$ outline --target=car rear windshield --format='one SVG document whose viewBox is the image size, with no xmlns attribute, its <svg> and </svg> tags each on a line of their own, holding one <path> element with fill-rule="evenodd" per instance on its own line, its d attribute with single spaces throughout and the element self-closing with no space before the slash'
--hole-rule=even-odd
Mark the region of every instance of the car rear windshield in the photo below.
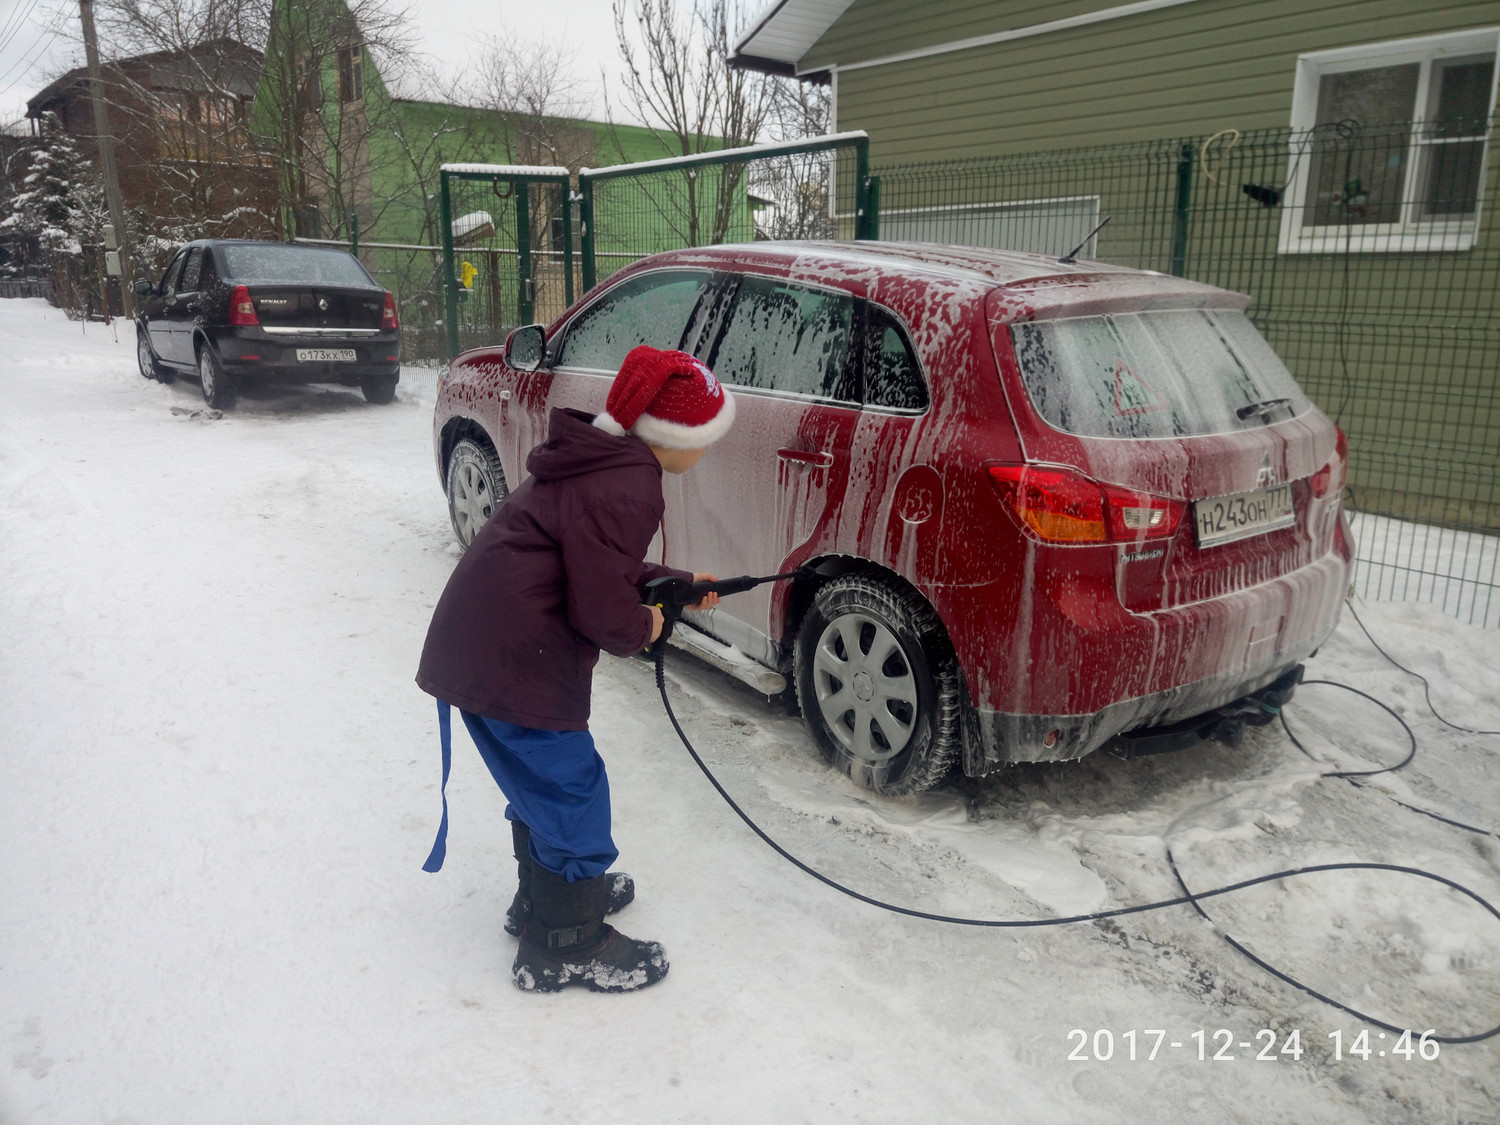
<svg viewBox="0 0 1500 1125">
<path fill-rule="evenodd" d="M 1173 437 L 1228 432 L 1302 414 L 1312 407 L 1283 363 L 1241 311 L 1196 309 L 1082 317 L 1011 325 L 1012 338 L 1027 392 L 1038 413 L 1054 427 L 1083 437 Z"/>
<path fill-rule="evenodd" d="M 221 247 L 229 276 L 242 282 L 287 282 L 370 287 L 373 283 L 358 261 L 346 251 L 281 244 L 229 244 Z"/>
</svg>

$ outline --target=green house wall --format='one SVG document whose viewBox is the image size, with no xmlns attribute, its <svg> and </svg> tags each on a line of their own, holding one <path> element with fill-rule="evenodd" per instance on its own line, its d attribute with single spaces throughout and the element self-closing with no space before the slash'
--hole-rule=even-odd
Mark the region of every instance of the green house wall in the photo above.
<svg viewBox="0 0 1500 1125">
<path fill-rule="evenodd" d="M 1198 143 L 1221 130 L 1287 130 L 1299 54 L 1500 26 L 1500 4 L 1492 0 L 1329 0 L 1198 0 L 1091 24 L 897 62 L 861 67 L 857 63 L 1116 7 L 1110 0 L 856 0 L 798 62 L 799 71 L 834 70 L 835 129 L 868 131 L 872 164 L 882 174 L 882 210 L 1092 195 L 1115 221 L 1098 236 L 1096 257 L 1150 268 L 1172 269 L 1252 295 L 1251 314 L 1319 404 L 1351 433 L 1351 482 L 1364 509 L 1474 529 L 1500 530 L 1500 293 L 1495 282 L 1500 258 L 1494 215 L 1500 200 L 1500 145 L 1490 143 L 1477 244 L 1464 252 L 1278 253 L 1279 209 L 1263 209 L 1240 193 L 1243 181 L 1278 186 L 1287 178 L 1286 139 L 1242 145 L 1218 183 L 1207 177 Z M 1062 154 L 1017 169 L 1018 154 Z M 938 162 L 919 173 L 912 162 Z M 1186 199 L 1180 226 L 1173 211 Z"/>
<path fill-rule="evenodd" d="M 921 48 L 1033 25 L 1118 6 L 1103 0 L 980 2 L 976 0 L 857 0 L 798 63 L 801 70 L 837 67 L 837 129 L 868 129 L 874 163 L 909 162 L 1203 134 L 1227 128 L 1247 130 L 1288 125 L 1297 57 L 1300 53 L 1500 25 L 1500 4 L 1493 0 L 1425 4 L 1407 0 L 1335 0 L 1316 4 L 1291 0 L 1201 0 L 1089 25 L 896 63 L 850 70 L 843 67 Z"/>
</svg>

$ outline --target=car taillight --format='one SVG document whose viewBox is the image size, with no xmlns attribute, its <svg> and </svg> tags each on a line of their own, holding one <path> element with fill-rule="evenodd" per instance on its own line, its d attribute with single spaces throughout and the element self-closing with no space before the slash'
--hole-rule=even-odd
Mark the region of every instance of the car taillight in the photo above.
<svg viewBox="0 0 1500 1125">
<path fill-rule="evenodd" d="M 1348 451 L 1346 434 L 1336 426 L 1337 439 L 1334 454 L 1327 464 L 1309 479 L 1314 498 L 1336 496 L 1342 492 L 1347 478 Z"/>
<path fill-rule="evenodd" d="M 1183 502 L 1109 484 L 1101 484 L 1069 469 L 1023 465 L 992 465 L 987 468 L 992 482 L 1026 527 L 1043 541 L 1062 543 L 1136 542 L 1170 537 L 1176 531 L 1186 507 Z"/>
<path fill-rule="evenodd" d="M 254 304 L 247 287 L 242 285 L 232 289 L 229 304 L 229 325 L 234 326 L 256 326 L 260 324 Z"/>
<path fill-rule="evenodd" d="M 381 329 L 386 330 L 399 330 L 399 323 L 393 295 L 389 292 L 385 292 Z"/>
</svg>

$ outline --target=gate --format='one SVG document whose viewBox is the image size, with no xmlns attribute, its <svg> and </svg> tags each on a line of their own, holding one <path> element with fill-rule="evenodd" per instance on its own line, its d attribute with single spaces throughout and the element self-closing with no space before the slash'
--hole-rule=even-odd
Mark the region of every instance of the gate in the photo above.
<svg viewBox="0 0 1500 1125">
<path fill-rule="evenodd" d="M 445 336 L 450 360 L 465 348 L 496 343 L 516 326 L 554 318 L 573 301 L 575 289 L 575 253 L 570 173 L 563 167 L 472 164 L 444 164 L 439 172 Z"/>
<path fill-rule="evenodd" d="M 595 169 L 582 169 L 578 175 L 582 234 L 581 251 L 584 289 L 647 254 L 682 248 L 768 239 L 874 239 L 879 237 L 878 180 L 869 174 L 868 137 L 863 130 Z"/>
</svg>

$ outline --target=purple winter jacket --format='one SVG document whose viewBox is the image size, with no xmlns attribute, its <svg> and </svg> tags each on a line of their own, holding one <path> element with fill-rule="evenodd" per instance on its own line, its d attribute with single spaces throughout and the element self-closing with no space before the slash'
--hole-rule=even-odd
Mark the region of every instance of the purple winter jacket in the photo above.
<svg viewBox="0 0 1500 1125">
<path fill-rule="evenodd" d="M 548 439 L 527 457 L 528 479 L 502 502 L 460 559 L 434 611 L 416 678 L 423 691 L 466 711 L 536 729 L 586 730 L 589 716 L 592 672 L 601 649 L 622 657 L 639 651 L 649 642 L 652 614 L 640 601 L 640 585 L 665 574 L 692 579 L 689 573 L 642 561 L 663 515 L 662 468 L 647 445 L 632 435 L 617 437 L 591 425 L 592 417 L 577 410 L 552 410 Z"/>
</svg>

